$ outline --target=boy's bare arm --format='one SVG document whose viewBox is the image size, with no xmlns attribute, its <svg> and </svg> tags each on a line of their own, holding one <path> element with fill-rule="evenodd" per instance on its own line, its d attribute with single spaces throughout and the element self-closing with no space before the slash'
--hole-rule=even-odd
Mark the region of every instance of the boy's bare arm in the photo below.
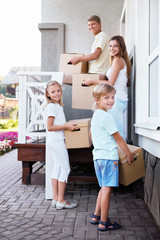
<svg viewBox="0 0 160 240">
<path fill-rule="evenodd" d="M 122 148 L 122 150 L 126 153 L 128 162 L 129 164 L 133 162 L 134 160 L 134 154 L 130 152 L 130 151 L 126 143 L 123 138 L 119 133 L 120 132 L 117 132 L 113 134 L 113 136 L 118 145 Z"/>
</svg>

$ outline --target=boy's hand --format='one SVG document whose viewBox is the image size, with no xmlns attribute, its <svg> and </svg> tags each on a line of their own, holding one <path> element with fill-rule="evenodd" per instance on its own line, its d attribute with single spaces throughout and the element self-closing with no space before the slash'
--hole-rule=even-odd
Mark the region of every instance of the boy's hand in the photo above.
<svg viewBox="0 0 160 240">
<path fill-rule="evenodd" d="M 134 154 L 130 152 L 131 153 L 127 155 L 127 158 L 129 165 L 133 162 L 134 162 L 135 158 L 135 154 Z"/>
<path fill-rule="evenodd" d="M 119 133 L 120 132 L 117 132 L 113 134 L 113 136 L 115 140 L 117 143 L 125 153 L 127 157 L 128 163 L 131 164 L 134 160 L 135 154 L 134 154 L 131 152 L 130 151 L 126 143 L 122 137 Z"/>
</svg>

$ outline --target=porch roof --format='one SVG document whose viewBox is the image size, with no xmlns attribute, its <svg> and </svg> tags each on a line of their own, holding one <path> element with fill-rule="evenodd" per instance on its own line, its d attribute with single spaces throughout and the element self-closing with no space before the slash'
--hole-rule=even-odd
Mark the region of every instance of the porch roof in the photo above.
<svg viewBox="0 0 160 240">
<path fill-rule="evenodd" d="M 8 85 L 15 84 L 19 84 L 19 79 L 17 73 L 17 72 L 22 71 L 40 71 L 40 67 L 13 67 L 9 72 L 3 79 L 0 84 Z M 38 82 L 38 79 L 37 80 Z"/>
</svg>

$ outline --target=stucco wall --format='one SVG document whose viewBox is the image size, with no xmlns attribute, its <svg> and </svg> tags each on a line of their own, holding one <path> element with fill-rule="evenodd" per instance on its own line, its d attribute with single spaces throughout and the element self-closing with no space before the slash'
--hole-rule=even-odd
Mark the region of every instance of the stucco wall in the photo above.
<svg viewBox="0 0 160 240">
<path fill-rule="evenodd" d="M 93 0 L 42 0 L 42 23 L 50 22 L 55 23 L 65 23 L 65 52 L 75 52 L 87 54 L 90 52 L 92 42 L 94 38 L 88 30 L 87 25 L 87 20 L 91 15 L 95 14 L 100 16 L 102 21 L 102 30 L 106 32 L 110 38 L 114 34 L 119 34 L 120 25 L 119 22 L 123 5 L 124 0 L 99 0 L 101 1 Z"/>
</svg>

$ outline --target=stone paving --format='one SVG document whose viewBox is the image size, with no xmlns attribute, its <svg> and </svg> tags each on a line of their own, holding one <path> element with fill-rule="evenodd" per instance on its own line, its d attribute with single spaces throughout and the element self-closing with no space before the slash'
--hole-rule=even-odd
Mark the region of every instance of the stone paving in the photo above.
<svg viewBox="0 0 160 240">
<path fill-rule="evenodd" d="M 112 193 L 110 212 L 110 218 L 119 222 L 122 226 L 122 228 L 114 231 L 100 232 L 98 231 L 96 226 L 90 224 L 90 215 L 94 210 L 96 201 L 97 193 L 99 189 L 97 184 L 85 183 L 75 183 L 71 182 L 67 184 L 66 199 L 74 199 L 78 200 L 79 204 L 77 208 L 69 210 L 58 210 L 51 208 L 49 200 L 45 200 L 45 191 L 44 186 L 34 185 L 25 185 L 21 184 L 21 162 L 17 161 L 17 150 L 14 150 L 0 157 L 0 240 L 36 240 L 40 239 L 45 240 L 49 239 L 56 240 L 64 239 L 65 240 L 160 240 L 160 231 L 141 196 L 140 192 L 136 192 L 135 189 L 136 184 L 126 187 L 121 186 Z"/>
</svg>

